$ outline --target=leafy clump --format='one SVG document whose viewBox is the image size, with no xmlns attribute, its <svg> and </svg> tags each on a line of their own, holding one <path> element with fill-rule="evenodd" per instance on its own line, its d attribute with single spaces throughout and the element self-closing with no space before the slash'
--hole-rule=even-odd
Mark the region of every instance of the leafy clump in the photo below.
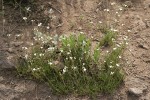
<svg viewBox="0 0 150 100">
<path fill-rule="evenodd" d="M 104 46 L 105 47 L 114 45 L 114 41 L 116 37 L 117 34 L 115 34 L 117 33 L 109 30 L 105 30 L 104 34 L 105 33 L 104 39 L 103 37 L 99 44 L 100 46 Z"/>
<path fill-rule="evenodd" d="M 91 48 L 92 43 L 89 38 L 88 40 L 84 34 L 80 34 L 78 35 L 70 35 L 69 37 L 61 36 L 57 40 L 57 42 L 50 42 L 49 47 L 47 48 L 42 47 L 45 45 L 40 45 L 33 48 L 32 52 L 29 56 L 28 58 L 24 59 L 25 61 L 24 62 L 20 62 L 18 67 L 17 68 L 17 69 L 20 74 L 27 75 L 31 75 L 37 79 L 41 80 L 48 83 L 55 93 L 62 94 L 67 94 L 71 93 L 81 95 L 88 95 L 92 96 L 98 94 L 99 92 L 103 92 L 110 93 L 115 90 L 117 86 L 121 83 L 123 79 L 123 75 L 120 70 L 121 70 L 118 63 L 119 63 L 119 57 L 121 54 L 124 46 L 121 45 L 115 49 L 114 49 L 105 55 L 104 59 L 100 59 L 101 57 L 100 55 L 102 51 L 101 52 L 100 48 L 98 44 L 95 48 Z"/>
</svg>

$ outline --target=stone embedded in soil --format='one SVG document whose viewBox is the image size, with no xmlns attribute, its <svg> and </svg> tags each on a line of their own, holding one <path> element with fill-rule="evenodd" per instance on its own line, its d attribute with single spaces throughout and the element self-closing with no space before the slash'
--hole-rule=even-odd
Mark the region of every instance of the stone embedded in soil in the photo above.
<svg viewBox="0 0 150 100">
<path fill-rule="evenodd" d="M 138 96 L 142 95 L 144 90 L 139 88 L 129 88 L 128 92 L 131 94 L 136 95 L 134 96 Z"/>
<path fill-rule="evenodd" d="M 142 96 L 145 91 L 147 91 L 148 87 L 148 83 L 145 81 L 139 78 L 133 77 L 132 76 L 128 77 L 125 81 L 125 83 L 128 89 L 128 93 L 129 93 L 136 96 Z"/>
<path fill-rule="evenodd" d="M 7 60 L 2 60 L 1 62 L 0 60 L 1 65 L 0 63 L 0 69 L 4 70 L 5 69 L 14 69 L 15 67 L 15 66 L 11 61 Z"/>
<path fill-rule="evenodd" d="M 150 27 L 150 20 L 146 21 L 146 26 L 149 27 Z"/>
<path fill-rule="evenodd" d="M 0 76 L 0 82 L 4 80 L 2 76 Z"/>
<path fill-rule="evenodd" d="M 133 33 L 136 33 L 143 30 L 144 29 L 146 29 L 146 23 L 143 22 L 141 18 L 138 20 L 134 21 L 133 26 Z"/>
<path fill-rule="evenodd" d="M 139 44 L 138 47 L 140 47 L 140 48 L 148 50 L 149 49 L 148 45 L 144 44 Z"/>
</svg>

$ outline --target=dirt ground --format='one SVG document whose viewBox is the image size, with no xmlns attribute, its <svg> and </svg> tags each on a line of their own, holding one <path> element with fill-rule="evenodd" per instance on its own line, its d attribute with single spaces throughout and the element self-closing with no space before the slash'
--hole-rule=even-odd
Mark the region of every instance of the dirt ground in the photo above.
<svg viewBox="0 0 150 100">
<path fill-rule="evenodd" d="M 0 79 L 0 100 L 90 100 L 89 96 L 78 97 L 70 95 L 64 96 L 57 96 L 51 93 L 51 91 L 47 85 L 33 80 L 26 79 L 22 77 L 18 77 L 15 68 L 15 59 L 16 55 L 22 55 L 27 52 L 25 47 L 31 47 L 33 40 L 33 29 L 38 27 L 40 31 L 44 32 L 47 34 L 68 34 L 71 32 L 77 33 L 78 32 L 84 32 L 89 36 L 93 37 L 93 42 L 99 39 L 102 35 L 100 27 L 104 27 L 108 26 L 113 30 L 118 32 L 119 41 L 126 39 L 128 43 L 127 47 L 122 57 L 122 67 L 125 72 L 125 78 L 124 83 L 114 93 L 110 95 L 106 94 L 101 94 L 96 97 L 97 100 L 150 100 L 150 0 L 86 0 L 43 0 L 45 1 L 39 0 L 37 2 L 38 7 L 31 7 L 32 14 L 27 14 L 28 18 L 25 22 L 17 9 L 13 9 L 9 6 L 5 6 L 5 15 L 4 17 L 0 15 Z M 42 22 L 42 27 L 37 25 Z M 3 25 L 3 18 L 5 18 L 5 22 Z M 30 21 L 34 19 L 36 21 Z"/>
</svg>

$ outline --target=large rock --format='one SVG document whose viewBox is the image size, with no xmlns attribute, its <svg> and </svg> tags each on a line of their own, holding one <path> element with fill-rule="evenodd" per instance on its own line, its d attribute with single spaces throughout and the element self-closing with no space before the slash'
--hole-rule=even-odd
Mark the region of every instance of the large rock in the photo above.
<svg viewBox="0 0 150 100">
<path fill-rule="evenodd" d="M 5 70 L 10 69 L 15 69 L 15 65 L 9 60 L 2 59 L 4 60 L 0 60 L 0 70 L 4 70 L 7 69 Z"/>
<path fill-rule="evenodd" d="M 137 96 L 141 96 L 143 93 L 145 89 L 143 88 L 129 88 L 128 91 L 129 93 L 134 95 Z"/>
<path fill-rule="evenodd" d="M 129 94 L 131 94 L 137 96 L 142 96 L 143 95 L 146 90 L 147 92 L 148 87 L 148 83 L 145 81 L 138 78 L 132 77 L 131 77 L 125 81 L 125 83 L 128 89 Z"/>
</svg>

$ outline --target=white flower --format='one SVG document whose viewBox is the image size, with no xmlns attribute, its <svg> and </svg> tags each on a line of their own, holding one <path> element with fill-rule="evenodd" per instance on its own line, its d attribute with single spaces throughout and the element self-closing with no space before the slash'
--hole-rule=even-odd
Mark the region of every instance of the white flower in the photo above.
<svg viewBox="0 0 150 100">
<path fill-rule="evenodd" d="M 118 48 L 113 48 L 113 50 L 116 50 Z"/>
<path fill-rule="evenodd" d="M 108 12 L 111 10 L 107 9 L 105 10 Z"/>
<path fill-rule="evenodd" d="M 110 64 L 109 68 L 113 68 L 112 64 L 111 66 Z"/>
<path fill-rule="evenodd" d="M 19 37 L 22 36 L 20 35 L 22 34 L 18 34 L 14 36 Z"/>
<path fill-rule="evenodd" d="M 63 49 L 61 49 L 60 52 L 63 52 Z"/>
<path fill-rule="evenodd" d="M 35 41 L 39 40 L 35 37 L 33 37 Z"/>
<path fill-rule="evenodd" d="M 110 75 L 113 75 L 114 73 L 115 72 L 111 72 Z"/>
<path fill-rule="evenodd" d="M 128 6 L 124 4 L 124 7 L 128 7 Z"/>
<path fill-rule="evenodd" d="M 86 63 L 83 63 L 83 67 L 85 64 Z"/>
<path fill-rule="evenodd" d="M 34 68 L 31 70 L 36 71 L 36 69 Z"/>
<path fill-rule="evenodd" d="M 44 56 L 44 54 L 40 53 L 39 56 Z"/>
<path fill-rule="evenodd" d="M 123 57 L 119 56 L 120 59 Z"/>
<path fill-rule="evenodd" d="M 51 9 L 53 8 L 49 9 L 48 13 L 50 14 L 54 13 L 53 9 Z"/>
<path fill-rule="evenodd" d="M 76 57 L 73 58 L 76 59 Z"/>
<path fill-rule="evenodd" d="M 102 24 L 102 21 L 99 21 L 100 24 Z"/>
<path fill-rule="evenodd" d="M 83 69 L 84 73 L 86 70 L 86 68 L 84 66 Z"/>
<path fill-rule="evenodd" d="M 74 57 L 70 57 L 71 61 L 73 58 Z"/>
<path fill-rule="evenodd" d="M 22 47 L 22 49 L 27 50 L 29 48 L 26 47 Z"/>
<path fill-rule="evenodd" d="M 23 20 L 27 20 L 27 17 L 23 17 Z"/>
<path fill-rule="evenodd" d="M 114 32 L 118 32 L 118 30 L 117 29 L 113 29 Z"/>
<path fill-rule="evenodd" d="M 41 69 L 40 68 L 33 68 L 32 71 L 36 71 Z"/>
<path fill-rule="evenodd" d="M 34 22 L 36 20 L 31 20 L 31 22 Z"/>
<path fill-rule="evenodd" d="M 50 29 L 50 27 L 48 26 L 45 28 Z"/>
<path fill-rule="evenodd" d="M 83 39 L 83 44 L 85 47 L 86 43 Z"/>
<path fill-rule="evenodd" d="M 70 47 L 70 44 L 67 44 L 68 47 Z"/>
<path fill-rule="evenodd" d="M 121 11 L 124 9 L 120 8 L 118 9 Z"/>
<path fill-rule="evenodd" d="M 84 34 L 84 32 L 80 32 L 80 34 Z"/>
<path fill-rule="evenodd" d="M 126 25 L 124 24 L 120 25 L 122 26 Z"/>
<path fill-rule="evenodd" d="M 123 43 L 118 43 L 121 45 Z"/>
<path fill-rule="evenodd" d="M 26 60 L 28 57 L 27 53 L 25 56 Z"/>
<path fill-rule="evenodd" d="M 115 65 L 118 67 L 121 65 L 117 64 Z"/>
<path fill-rule="evenodd" d="M 126 42 L 126 45 L 128 45 L 128 42 Z"/>
<path fill-rule="evenodd" d="M 112 41 L 115 41 L 114 37 L 113 39 L 112 37 Z"/>
<path fill-rule="evenodd" d="M 67 55 L 71 54 L 69 53 L 71 52 L 67 52 Z"/>
<path fill-rule="evenodd" d="M 115 5 L 117 3 L 113 2 L 112 1 L 111 5 Z"/>
<path fill-rule="evenodd" d="M 63 74 L 67 71 L 67 67 L 65 66 L 63 70 Z"/>
<path fill-rule="evenodd" d="M 26 7 L 24 8 L 28 11 L 32 11 L 30 9 L 30 7 Z"/>
<path fill-rule="evenodd" d="M 109 12 L 111 10 L 107 9 L 105 9 L 103 10 Z"/>
<path fill-rule="evenodd" d="M 41 25 L 42 27 L 42 23 L 38 23 L 39 28 Z"/>
<path fill-rule="evenodd" d="M 115 46 L 120 47 L 120 45 L 118 44 Z"/>
<path fill-rule="evenodd" d="M 101 49 L 98 48 L 95 50 L 99 51 Z"/>
<path fill-rule="evenodd" d="M 49 46 L 48 51 L 52 51 L 56 48 L 53 47 L 50 47 Z"/>
<path fill-rule="evenodd" d="M 108 53 L 109 53 L 109 51 L 105 51 Z"/>
<path fill-rule="evenodd" d="M 129 32 L 131 32 L 131 30 L 126 30 Z"/>
<path fill-rule="evenodd" d="M 72 68 L 75 70 L 78 68 L 76 66 Z"/>
<path fill-rule="evenodd" d="M 7 34 L 7 36 L 11 36 L 11 34 Z"/>
<path fill-rule="evenodd" d="M 52 41 L 53 44 L 57 45 L 57 41 Z"/>
<path fill-rule="evenodd" d="M 34 57 L 35 56 L 38 54 L 34 53 Z"/>
<path fill-rule="evenodd" d="M 48 62 L 49 66 L 50 65 L 54 64 L 52 62 Z"/>
</svg>

